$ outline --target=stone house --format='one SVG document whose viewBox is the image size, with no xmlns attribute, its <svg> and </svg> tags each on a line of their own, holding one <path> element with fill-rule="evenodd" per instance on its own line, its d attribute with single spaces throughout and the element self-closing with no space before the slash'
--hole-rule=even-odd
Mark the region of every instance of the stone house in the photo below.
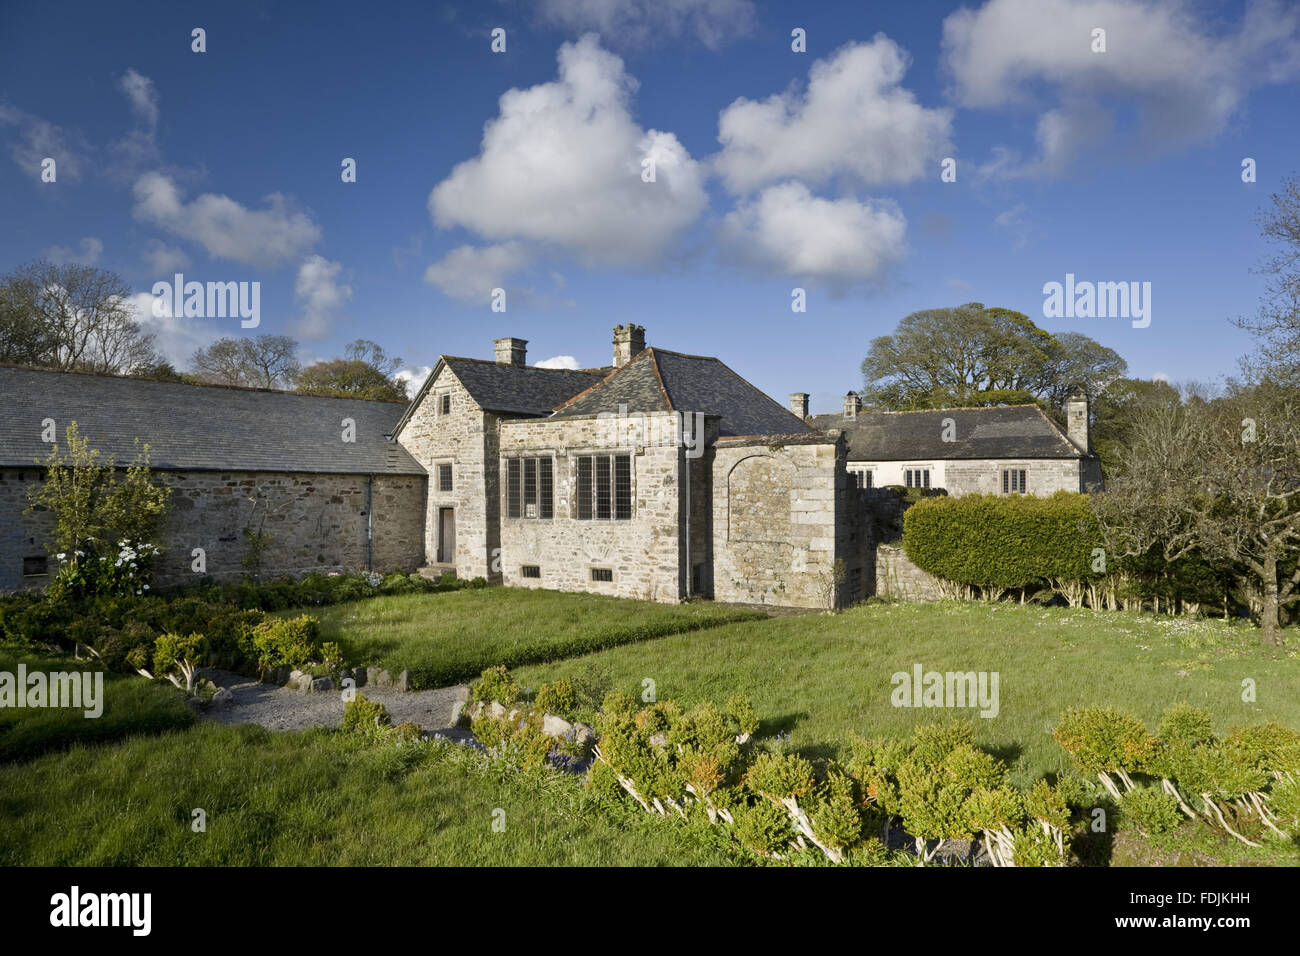
<svg viewBox="0 0 1300 956">
<path fill-rule="evenodd" d="M 1060 490 L 1085 492 L 1102 483 L 1100 460 L 1091 450 L 1089 435 L 1089 399 L 1082 391 L 1074 391 L 1064 404 L 1067 427 L 1063 429 L 1036 405 L 928 410 L 904 412 L 863 412 L 857 393 L 847 393 L 842 414 L 812 416 L 810 420 L 817 428 L 841 428 L 848 444 L 847 468 L 859 488 L 879 488 L 891 485 L 924 488 L 943 488 L 950 494 L 982 493 L 1048 495 Z M 807 396 L 799 392 L 791 396 L 791 409 L 806 414 Z"/>
<path fill-rule="evenodd" d="M 200 551 L 205 575 L 229 581 L 245 574 L 250 529 L 269 535 L 259 572 L 266 575 L 357 569 L 449 572 L 498 584 L 676 601 L 698 596 L 725 601 L 813 607 L 848 604 L 873 592 L 877 579 L 874 533 L 861 487 L 915 482 L 957 491 L 990 489 L 1010 471 L 1020 492 L 1045 493 L 1054 486 L 1081 488 L 1096 460 L 1087 452 L 1085 399 L 1080 432 L 1063 433 L 1035 408 L 967 409 L 893 415 L 863 415 L 854 398 L 843 416 L 808 417 L 806 394 L 785 409 L 717 359 L 646 346 L 643 327 L 615 326 L 611 365 L 586 371 L 529 367 L 524 339 L 496 339 L 494 361 L 442 355 L 409 405 L 329 398 L 266 390 L 202 386 L 0 367 L 0 591 L 46 582 L 49 515 L 24 513 L 27 488 L 41 477 L 35 463 L 74 420 L 94 447 L 124 466 L 136 455 L 136 440 L 149 443 L 151 465 L 174 491 L 161 539 L 160 584 L 193 580 Z M 946 418 L 956 429 L 955 441 L 942 439 Z"/>
</svg>

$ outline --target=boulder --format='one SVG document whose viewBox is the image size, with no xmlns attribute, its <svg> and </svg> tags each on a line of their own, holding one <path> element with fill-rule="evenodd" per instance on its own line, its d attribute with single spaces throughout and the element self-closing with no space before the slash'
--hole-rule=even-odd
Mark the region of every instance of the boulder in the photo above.
<svg viewBox="0 0 1300 956">
<path fill-rule="evenodd" d="M 218 688 L 213 695 L 210 702 L 212 707 L 218 710 L 224 710 L 234 705 L 234 696 L 232 691 L 228 688 Z"/>
<path fill-rule="evenodd" d="M 356 687 L 360 688 L 365 686 L 367 681 L 367 668 L 363 667 L 358 667 L 353 669 L 352 674 Z"/>
<path fill-rule="evenodd" d="M 402 670 L 397 677 L 396 684 L 398 689 L 405 692 L 410 690 L 410 680 L 409 671 L 405 670 Z"/>
<path fill-rule="evenodd" d="M 496 701 L 492 701 L 485 708 L 488 714 L 493 717 L 499 719 L 507 715 L 505 707 Z"/>
<path fill-rule="evenodd" d="M 453 702 L 451 709 L 450 722 L 448 726 L 456 727 L 461 725 L 463 717 L 468 715 L 465 715 L 466 701 L 457 700 Z"/>
<path fill-rule="evenodd" d="M 313 678 L 311 674 L 295 669 L 290 673 L 287 685 L 290 689 L 306 692 L 310 691 Z"/>
<path fill-rule="evenodd" d="M 368 675 L 375 686 L 380 687 L 387 687 L 392 685 L 392 678 L 389 672 L 385 669 L 379 669 L 372 675 Z"/>
<path fill-rule="evenodd" d="M 313 678 L 309 683 L 308 690 L 311 692 L 325 692 L 333 690 L 334 684 L 333 679 L 329 677 Z"/>
<path fill-rule="evenodd" d="M 574 727 L 574 736 L 576 741 L 582 743 L 595 738 L 595 732 L 593 728 L 581 722 L 575 722 Z"/>
<path fill-rule="evenodd" d="M 454 699 L 467 704 L 471 701 L 471 690 L 469 685 L 457 685 L 451 688 L 454 692 Z"/>
<path fill-rule="evenodd" d="M 542 732 L 547 735 L 557 737 L 565 737 L 574 729 L 574 725 L 558 716 L 550 714 L 543 715 Z"/>
</svg>

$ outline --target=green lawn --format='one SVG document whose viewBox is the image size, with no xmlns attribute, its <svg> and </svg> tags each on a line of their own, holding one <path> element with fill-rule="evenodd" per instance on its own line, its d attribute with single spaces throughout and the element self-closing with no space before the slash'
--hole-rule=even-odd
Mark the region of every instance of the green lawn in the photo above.
<svg viewBox="0 0 1300 956">
<path fill-rule="evenodd" d="M 191 729 L 104 746 L 81 747 L 0 769 L 0 865 L 498 865 L 725 865 L 742 859 L 725 834 L 699 824 L 693 837 L 686 825 L 591 801 L 578 780 L 544 772 L 504 776 L 475 769 L 476 759 L 456 745 L 373 743 L 341 732 L 273 733 L 253 726 L 233 727 L 202 724 Z M 191 825 L 195 808 L 206 812 L 206 832 L 195 833 Z M 493 830 L 494 811 L 504 810 L 504 832 Z"/>
<path fill-rule="evenodd" d="M 441 594 L 381 597 L 309 611 L 321 619 L 323 640 L 338 641 L 349 664 L 382 666 L 394 674 L 408 669 L 414 689 L 440 687 L 475 678 L 484 668 L 498 664 L 510 666 L 557 660 L 580 653 L 765 616 L 758 612 L 704 603 L 673 605 L 584 594 L 565 594 L 555 591 L 495 588 L 463 590 Z"/>
<path fill-rule="evenodd" d="M 646 679 L 654 680 L 658 698 L 690 703 L 746 692 L 759 710 L 762 741 L 817 757 L 840 753 L 851 734 L 903 736 L 914 724 L 970 716 L 979 740 L 1007 759 L 1020 785 L 1068 766 L 1050 733 L 1061 711 L 1071 705 L 1109 704 L 1137 713 L 1153 727 L 1159 711 L 1177 700 L 1207 707 L 1219 727 L 1272 719 L 1300 728 L 1300 652 L 1261 647 L 1257 629 L 1219 621 L 1188 621 L 1129 614 L 985 604 L 868 605 L 834 616 L 814 614 L 723 623 L 732 610 L 708 605 L 667 606 L 580 595 L 491 589 L 371 600 L 324 610 L 326 639 L 338 639 L 358 661 L 430 675 L 470 676 L 491 663 L 551 659 L 514 670 L 522 685 L 534 687 L 563 674 L 640 695 Z M 105 716 L 95 721 L 61 711 L 0 712 L 0 865 L 615 864 L 723 865 L 747 861 L 723 829 L 648 816 L 630 805 L 599 802 L 574 777 L 487 769 L 481 758 L 455 745 L 376 743 L 340 732 L 272 733 L 255 728 L 195 724 L 171 687 L 123 675 L 108 681 Z M 1263 850 L 1246 849 L 1218 831 L 1187 825 L 1154 841 L 1121 831 L 1076 847 L 1087 862 L 1151 865 L 1300 864 L 1300 847 L 1275 841 Z M 919 663 L 927 670 L 998 671 L 999 716 L 984 720 L 970 711 L 893 707 L 891 675 Z M 0 649 L 0 670 L 33 659 L 25 649 Z M 207 812 L 207 832 L 190 829 L 195 808 Z M 561 660 L 594 641 L 607 649 Z M 505 810 L 505 832 L 491 827 L 497 809 Z M 1246 679 L 1255 687 L 1255 702 L 1242 701 Z M 68 660 L 44 659 L 48 669 L 68 669 Z"/>
<path fill-rule="evenodd" d="M 80 743 L 115 740 L 135 734 L 152 734 L 187 726 L 193 722 L 195 715 L 185 706 L 185 694 L 168 684 L 154 683 L 132 676 L 109 673 L 104 677 L 102 714 L 98 717 L 86 718 L 84 709 L 52 708 L 0 708 L 0 762 L 25 759 Z M 39 654 L 27 648 L 7 645 L 0 647 L 0 670 L 16 675 L 19 662 L 26 664 L 27 671 L 64 672 L 98 670 L 92 662 Z"/>
<path fill-rule="evenodd" d="M 927 605 L 865 605 L 838 615 L 805 615 L 731 625 L 703 632 L 660 639 L 515 672 L 520 683 L 532 687 L 555 678 L 605 670 L 615 689 L 641 695 L 644 679 L 654 679 L 657 699 L 724 701 L 732 693 L 749 694 L 762 720 L 761 735 L 791 734 L 788 745 L 814 757 L 838 753 L 854 732 L 866 736 L 905 736 L 915 724 L 970 716 L 978 739 L 1006 758 L 1019 785 L 1068 766 L 1068 758 L 1050 736 L 1062 710 L 1073 705 L 1113 705 L 1140 715 L 1152 729 L 1162 708 L 1181 700 L 1211 710 L 1218 728 L 1272 719 L 1300 728 L 1300 658 L 1292 636 L 1289 651 L 1261 647 L 1257 628 L 1214 620 L 1189 621 L 1116 612 L 945 602 Z M 918 662 L 927 670 L 999 672 L 1000 712 L 986 720 L 971 710 L 893 707 L 891 675 L 911 671 Z M 1256 703 L 1242 702 L 1242 680 L 1255 681 Z"/>
</svg>

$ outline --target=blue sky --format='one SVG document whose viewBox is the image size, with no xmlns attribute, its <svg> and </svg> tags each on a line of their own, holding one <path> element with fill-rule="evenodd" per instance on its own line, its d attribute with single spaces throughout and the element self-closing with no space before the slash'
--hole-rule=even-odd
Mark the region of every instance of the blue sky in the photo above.
<svg viewBox="0 0 1300 956">
<path fill-rule="evenodd" d="M 490 357 L 493 337 L 528 338 L 530 362 L 569 357 L 584 367 L 608 363 L 613 324 L 642 323 L 650 345 L 719 357 L 780 401 L 792 390 L 813 393 L 813 411 L 831 410 L 854 387 L 869 343 L 913 310 L 977 301 L 1021 310 L 1049 329 L 1082 331 L 1121 352 L 1136 375 L 1205 380 L 1232 372 L 1252 343 L 1229 319 L 1253 313 L 1262 289 L 1257 215 L 1283 177 L 1300 172 L 1300 9 L 1294 4 L 1149 3 L 1142 0 L 994 0 L 971 4 L 751 3 L 746 0 L 552 0 L 455 4 L 71 3 L 45 1 L 0 6 L 0 270 L 43 255 L 117 270 L 147 303 L 152 284 L 182 270 L 188 280 L 261 282 L 261 328 L 244 331 L 234 319 L 147 317 L 173 361 L 218 336 L 280 331 L 300 338 L 305 358 L 330 356 L 355 337 L 374 338 L 418 372 L 442 353 Z M 1151 326 L 1135 329 L 1127 319 L 1043 319 L 1043 285 L 1069 273 L 1081 280 L 1151 282 Z M 40 182 L 42 157 L 57 158 L 58 181 Z M 807 312 L 791 313 L 792 288 L 807 289 Z M 505 288 L 507 312 L 490 311 L 490 289 Z M 356 158 L 357 183 L 341 182 L 342 158 Z M 206 53 L 191 52 L 191 28 L 206 30 Z M 941 161 L 956 159 L 957 182 L 941 182 Z M 1257 161 L 1257 182 L 1242 182 L 1243 157 Z M 490 31 L 505 29 L 506 52 L 492 53 Z M 792 29 L 805 29 L 807 53 L 792 52 Z M 641 160 L 655 159 L 656 182 L 641 182 Z M 1104 53 L 1093 50 L 1095 27 L 1106 29 Z"/>
</svg>

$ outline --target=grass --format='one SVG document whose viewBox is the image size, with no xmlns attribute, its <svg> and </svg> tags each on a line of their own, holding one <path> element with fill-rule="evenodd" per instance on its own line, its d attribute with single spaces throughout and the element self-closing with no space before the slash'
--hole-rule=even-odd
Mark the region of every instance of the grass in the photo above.
<svg viewBox="0 0 1300 956">
<path fill-rule="evenodd" d="M 506 774 L 484 770 L 476 754 L 455 745 L 375 743 L 340 732 L 273 733 L 254 726 L 230 727 L 203 723 L 189 730 L 49 755 L 24 765 L 0 767 L 0 865 L 212 865 L 235 866 L 296 865 L 723 865 L 739 861 L 738 851 L 721 832 L 659 819 L 619 806 L 595 803 L 577 780 L 554 773 Z M 206 812 L 206 832 L 192 830 L 193 810 Z M 504 832 L 492 827 L 504 810 Z"/>
<path fill-rule="evenodd" d="M 86 718 L 84 709 L 57 708 L 23 709 L 0 708 L 0 762 L 23 760 L 80 743 L 113 741 L 135 734 L 153 734 L 187 726 L 194 721 L 194 714 L 186 707 L 184 693 L 171 686 L 126 675 L 105 673 L 103 689 L 103 709 L 100 717 Z M 25 663 L 28 673 L 40 670 L 50 672 L 88 671 L 100 669 L 91 662 L 41 654 L 24 647 L 0 645 L 0 670 L 16 675 L 19 662 Z"/>
<path fill-rule="evenodd" d="M 560 676 L 579 678 L 604 671 L 614 688 L 641 696 L 644 679 L 654 679 L 657 698 L 692 704 L 706 699 L 722 703 L 731 693 L 749 694 L 762 721 L 760 735 L 791 734 L 787 745 L 815 758 L 845 753 L 850 736 L 906 736 L 914 725 L 970 717 L 978 740 L 1008 761 L 1017 785 L 1069 768 L 1068 758 L 1051 737 L 1060 712 L 1071 706 L 1112 705 L 1139 715 L 1153 731 L 1161 710 L 1178 700 L 1211 710 L 1218 729 L 1272 719 L 1300 728 L 1300 654 L 1260 646 L 1258 630 L 1245 625 L 1213 620 L 1191 621 L 1117 612 L 946 602 L 926 605 L 865 605 L 838 615 L 810 615 L 736 624 L 617 648 L 561 662 L 522 668 L 514 674 L 521 684 L 534 687 Z M 911 671 L 918 662 L 928 671 L 998 671 L 1000 707 L 997 717 L 982 720 L 974 710 L 893 707 L 891 675 Z M 1243 680 L 1254 681 L 1255 702 L 1243 701 Z"/>
<path fill-rule="evenodd" d="M 691 703 L 748 693 L 762 720 L 760 737 L 815 758 L 842 754 L 851 735 L 902 736 L 918 724 L 969 716 L 979 741 L 1007 760 L 1020 786 L 1070 766 L 1050 734 L 1062 709 L 1077 705 L 1113 705 L 1140 715 L 1153 730 L 1161 709 L 1180 700 L 1211 710 L 1218 729 L 1271 719 L 1300 728 L 1300 652 L 1261 646 L 1257 630 L 1238 623 L 1157 618 L 1141 614 L 962 603 L 863 606 L 838 615 L 806 615 L 726 623 L 735 610 L 707 605 L 668 606 L 582 595 L 494 589 L 374 599 L 324 610 L 325 640 L 339 640 L 354 660 L 412 672 L 418 681 L 449 674 L 470 677 L 489 664 L 510 663 L 519 682 L 531 688 L 562 675 L 640 695 L 649 677 L 659 698 Z M 628 805 L 599 800 L 572 778 L 554 773 L 510 773 L 455 745 L 377 743 L 339 732 L 271 733 L 258 728 L 195 724 L 173 688 L 132 677 L 109 677 L 104 717 L 90 721 L 71 711 L 0 711 L 0 815 L 0 865 L 724 865 L 747 861 L 721 829 L 652 817 Z M 1206 826 L 1189 824 L 1151 840 L 1126 831 L 1085 838 L 1076 849 L 1092 865 L 1298 865 L 1300 847 L 1279 840 L 1253 850 Z M 983 720 L 972 712 L 891 706 L 892 675 L 920 663 L 925 670 L 998 671 L 999 715 Z M 0 648 L 0 669 L 13 670 L 20 655 L 32 667 L 37 659 L 24 649 Z M 195 808 L 206 811 L 206 833 L 190 828 Z M 39 665 L 62 670 L 83 665 L 45 657 Z M 505 811 L 505 832 L 491 827 L 497 810 Z"/>
<path fill-rule="evenodd" d="M 310 611 L 322 621 L 322 640 L 338 642 L 349 664 L 381 666 L 394 674 L 408 669 L 412 688 L 421 689 L 446 686 L 477 677 L 483 669 L 502 663 L 510 667 L 557 660 L 581 653 L 686 632 L 694 633 L 730 622 L 763 618 L 761 612 L 703 603 L 672 605 L 586 594 L 566 594 L 554 591 L 494 588 L 465 590 L 436 595 L 407 595 L 376 598 Z"/>
</svg>

